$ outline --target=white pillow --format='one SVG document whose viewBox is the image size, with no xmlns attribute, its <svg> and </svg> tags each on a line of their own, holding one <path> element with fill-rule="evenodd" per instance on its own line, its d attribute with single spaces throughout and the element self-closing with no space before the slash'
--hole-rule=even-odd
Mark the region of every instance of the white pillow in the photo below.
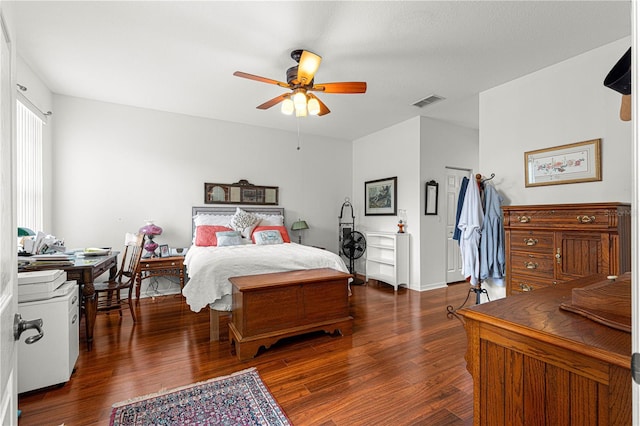
<svg viewBox="0 0 640 426">
<path fill-rule="evenodd" d="M 266 245 L 279 244 L 283 244 L 283 240 L 281 235 L 278 230 L 266 230 L 262 231 L 254 232 L 253 237 L 257 245 Z"/>
<path fill-rule="evenodd" d="M 281 215 L 275 215 L 260 213 L 255 214 L 260 220 L 260 226 L 284 226 L 284 217 Z"/>
<path fill-rule="evenodd" d="M 247 212 L 243 210 L 238 207 L 234 215 L 229 222 L 229 226 L 233 229 L 240 232 L 244 238 L 250 238 L 252 233 L 255 228 L 260 222 L 260 220 L 255 214 Z"/>
<path fill-rule="evenodd" d="M 203 214 L 199 214 L 194 216 L 193 217 L 195 227 L 204 225 L 213 226 L 225 226 L 229 227 L 229 224 L 234 215 L 221 215 Z"/>
</svg>

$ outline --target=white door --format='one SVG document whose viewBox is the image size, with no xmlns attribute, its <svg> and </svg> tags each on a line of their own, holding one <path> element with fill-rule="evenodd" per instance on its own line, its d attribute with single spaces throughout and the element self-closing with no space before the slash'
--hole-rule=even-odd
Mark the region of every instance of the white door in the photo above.
<svg viewBox="0 0 640 426">
<path fill-rule="evenodd" d="M 17 310 L 17 229 L 15 223 L 15 184 L 14 159 L 15 155 L 12 139 L 12 122 L 14 115 L 15 103 L 11 85 L 11 51 L 4 20 L 0 13 L 0 177 L 0 425 L 17 425 L 17 379 L 16 375 L 17 345 L 14 339 L 13 332 L 14 317 Z"/>
<path fill-rule="evenodd" d="M 452 168 L 446 168 L 446 183 L 445 187 L 446 195 L 445 201 L 446 215 L 447 238 L 446 245 L 447 249 L 446 264 L 446 279 L 447 283 L 462 281 L 464 278 L 462 274 L 462 260 L 458 242 L 453 238 L 455 227 L 457 206 L 462 178 L 471 176 L 471 171 Z"/>
</svg>

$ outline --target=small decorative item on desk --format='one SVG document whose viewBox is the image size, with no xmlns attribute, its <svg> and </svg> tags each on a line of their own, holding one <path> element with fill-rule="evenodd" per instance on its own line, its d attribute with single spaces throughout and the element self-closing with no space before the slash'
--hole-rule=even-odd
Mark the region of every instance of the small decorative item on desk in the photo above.
<svg viewBox="0 0 640 426">
<path fill-rule="evenodd" d="M 406 225 L 407 221 L 406 216 L 406 210 L 402 209 L 398 209 L 398 214 L 399 220 L 397 225 L 398 229 L 397 233 L 405 233 L 404 229 Z"/>
<path fill-rule="evenodd" d="M 139 232 L 145 235 L 147 239 L 147 241 L 144 246 L 144 248 L 147 252 L 143 257 L 145 258 L 156 257 L 155 251 L 158 247 L 158 244 L 153 241 L 156 235 L 162 235 L 162 228 L 154 224 L 152 220 L 147 220 L 145 226 L 140 228 Z"/>
</svg>

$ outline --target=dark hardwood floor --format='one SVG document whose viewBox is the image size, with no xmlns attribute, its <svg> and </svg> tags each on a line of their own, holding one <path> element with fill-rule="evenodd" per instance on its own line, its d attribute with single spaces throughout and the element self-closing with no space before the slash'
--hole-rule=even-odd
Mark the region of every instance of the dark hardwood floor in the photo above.
<svg viewBox="0 0 640 426">
<path fill-rule="evenodd" d="M 466 425 L 472 424 L 472 380 L 465 363 L 466 335 L 461 321 L 454 316 L 447 317 L 446 305 L 459 306 L 464 300 L 469 288 L 467 284 L 450 285 L 446 288 L 422 292 L 400 288 L 395 295 L 391 286 L 372 284 L 352 287 L 351 310 L 354 320 L 353 335 L 345 337 L 318 333 L 282 340 L 250 361 L 240 362 L 230 352 L 229 342 L 208 342 L 208 311 L 193 313 L 180 295 L 142 300 L 137 308 L 138 322 L 134 327 L 127 311 L 121 321 L 117 313 L 98 314 L 93 352 L 87 352 L 83 335 L 75 373 L 67 384 L 19 395 L 20 425 L 108 425 L 112 403 L 232 373 L 254 366 L 294 425 Z"/>
</svg>

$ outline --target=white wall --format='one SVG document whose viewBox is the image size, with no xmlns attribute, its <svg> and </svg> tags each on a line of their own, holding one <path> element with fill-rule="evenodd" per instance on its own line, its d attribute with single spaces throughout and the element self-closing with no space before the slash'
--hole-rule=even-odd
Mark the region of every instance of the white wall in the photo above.
<svg viewBox="0 0 640 426">
<path fill-rule="evenodd" d="M 420 247 L 419 243 L 420 229 L 420 118 L 416 117 L 354 141 L 353 146 L 353 194 L 352 203 L 354 207 L 355 227 L 359 232 L 374 231 L 397 232 L 398 216 L 364 216 L 364 182 L 397 176 L 397 208 L 407 210 L 407 226 L 404 230 L 410 234 L 410 279 L 409 288 L 417 290 L 420 288 Z M 361 273 L 365 273 L 364 264 L 361 260 L 356 265 L 356 270 Z"/>
<path fill-rule="evenodd" d="M 426 290 L 446 286 L 447 227 L 446 182 L 446 166 L 469 169 L 477 173 L 486 174 L 478 170 L 478 131 L 425 117 L 420 117 L 421 140 L 420 191 L 421 202 L 420 209 L 421 226 L 420 231 L 421 279 L 420 290 Z M 438 215 L 424 215 L 425 207 L 425 183 L 432 180 L 439 182 L 438 205 Z"/>
<path fill-rule="evenodd" d="M 609 201 L 630 202 L 632 161 L 631 150 L 632 123 L 619 120 L 620 94 L 604 86 L 603 82 L 609 71 L 630 46 L 630 38 L 625 38 L 484 92 L 480 93 L 480 166 L 483 171 L 496 173 L 495 184 L 507 197 L 505 204 L 518 205 L 527 204 L 575 203 Z M 588 140 L 602 138 L 602 181 L 595 182 L 525 188 L 524 181 L 524 152 Z"/>
<path fill-rule="evenodd" d="M 624 122 L 619 119 L 619 112 L 621 95 L 602 84 L 609 71 L 630 46 L 630 38 L 625 38 L 484 92 L 480 96 L 480 169 L 487 173 L 496 172 L 495 186 L 505 197 L 505 205 L 599 202 L 609 201 L 630 202 L 632 185 L 632 122 Z M 602 181 L 526 188 L 524 184 L 524 152 L 597 138 L 602 138 Z M 492 299 L 505 296 L 504 287 L 496 287 L 492 282 L 486 283 Z"/>
<path fill-rule="evenodd" d="M 137 231 L 146 219 L 152 219 L 165 230 L 156 242 L 174 247 L 188 247 L 191 241 L 191 206 L 203 204 L 205 182 L 233 183 L 245 178 L 256 185 L 279 186 L 279 205 L 285 207 L 287 227 L 301 216 L 310 226 L 303 236 L 303 242 L 337 251 L 337 217 L 344 198 L 351 193 L 351 145 L 348 141 L 301 135 L 301 149 L 297 150 L 297 135 L 293 133 L 64 96 L 54 95 L 53 206 L 51 232 L 65 239 L 68 248 L 95 246 L 122 247 L 124 233 Z"/>
<path fill-rule="evenodd" d="M 424 216 L 425 196 L 425 182 L 433 179 L 444 185 L 446 166 L 452 166 L 476 169 L 478 156 L 478 131 L 461 127 L 437 120 L 419 116 L 404 122 L 354 141 L 353 168 L 353 191 L 357 230 L 364 230 L 397 232 L 398 216 L 364 216 L 364 181 L 398 176 L 398 197 L 397 208 L 407 210 L 407 224 L 405 231 L 410 234 L 410 288 L 414 290 L 426 290 L 446 285 L 445 257 L 446 253 L 446 214 L 444 191 L 440 189 L 438 216 Z M 364 273 L 364 262 L 358 262 L 357 267 L 359 272 Z"/>
</svg>

